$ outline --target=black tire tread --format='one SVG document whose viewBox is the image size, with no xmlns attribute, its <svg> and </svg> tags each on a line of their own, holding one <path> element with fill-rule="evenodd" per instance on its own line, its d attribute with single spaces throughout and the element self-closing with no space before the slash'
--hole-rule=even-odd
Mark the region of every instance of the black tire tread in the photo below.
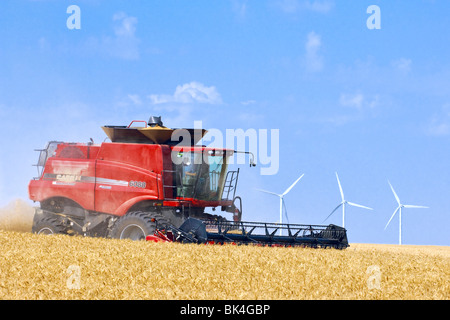
<svg viewBox="0 0 450 320">
<path fill-rule="evenodd" d="M 116 221 L 111 231 L 111 238 L 119 239 L 122 231 L 125 227 L 132 223 L 140 222 L 145 229 L 147 235 L 153 234 L 156 228 L 161 229 L 166 228 L 169 224 L 169 220 L 161 214 L 156 212 L 140 211 L 132 211 L 123 216 Z"/>
<path fill-rule="evenodd" d="M 54 217 L 46 216 L 44 216 L 44 217 L 36 219 L 36 220 L 33 224 L 32 229 L 32 233 L 38 233 L 44 228 L 50 228 L 53 232 L 55 234 L 67 234 L 67 229 L 60 220 Z"/>
</svg>

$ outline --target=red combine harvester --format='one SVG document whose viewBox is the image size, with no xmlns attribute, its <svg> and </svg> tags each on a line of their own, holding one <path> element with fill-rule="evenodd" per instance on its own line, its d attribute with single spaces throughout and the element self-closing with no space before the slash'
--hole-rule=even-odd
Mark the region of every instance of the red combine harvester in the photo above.
<svg viewBox="0 0 450 320">
<path fill-rule="evenodd" d="M 235 194 L 240 170 L 228 171 L 228 160 L 239 150 L 219 149 L 196 145 L 207 131 L 200 129 L 171 129 L 163 126 L 160 117 L 151 117 L 149 121 L 134 121 L 128 126 L 107 126 L 101 127 L 112 142 L 97 143 L 71 143 L 56 141 L 49 142 L 45 149 L 41 149 L 37 165 L 39 176 L 29 182 L 29 196 L 31 200 L 40 202 L 40 207 L 36 209 L 32 231 L 41 234 L 52 234 L 56 233 L 138 240 L 142 239 L 202 243 L 220 242 L 251 243 L 270 245 L 299 245 L 344 248 L 348 246 L 345 229 L 333 225 L 325 226 L 241 222 L 242 212 L 242 199 Z M 231 219 L 204 212 L 208 207 L 232 214 Z M 287 236 L 275 235 L 278 230 L 286 230 Z M 145 125 L 136 127 L 132 124 L 141 122 Z M 263 234 L 255 234 L 259 229 Z"/>
</svg>

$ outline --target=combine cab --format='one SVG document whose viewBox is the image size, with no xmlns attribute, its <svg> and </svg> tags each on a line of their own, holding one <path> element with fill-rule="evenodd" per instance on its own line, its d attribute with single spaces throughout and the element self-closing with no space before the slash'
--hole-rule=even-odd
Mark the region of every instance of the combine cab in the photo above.
<svg viewBox="0 0 450 320">
<path fill-rule="evenodd" d="M 263 237 L 256 237 L 255 231 L 262 228 L 257 224 L 242 223 L 242 200 L 235 194 L 240 170 L 228 171 L 229 158 L 239 151 L 227 149 L 208 148 L 197 144 L 207 131 L 196 129 L 172 129 L 163 126 L 160 117 L 151 117 L 149 121 L 134 121 L 128 126 L 106 126 L 102 128 L 111 141 L 99 144 L 89 143 L 70 143 L 52 140 L 41 150 L 37 166 L 39 175 L 29 182 L 29 198 L 40 203 L 34 218 L 32 231 L 36 233 L 49 234 L 57 233 L 139 240 L 163 234 L 167 231 L 183 241 L 201 242 L 205 239 L 197 234 L 192 238 L 192 230 L 186 230 L 192 223 L 208 231 L 207 241 L 248 243 L 253 242 L 272 244 L 282 243 L 292 245 L 309 242 L 319 244 L 326 231 L 314 230 L 314 241 L 305 238 L 303 229 L 295 231 L 296 225 L 277 226 L 290 233 L 285 239 L 271 236 L 270 227 L 266 223 Z M 208 207 L 214 210 L 219 207 L 226 217 L 205 212 Z"/>
</svg>

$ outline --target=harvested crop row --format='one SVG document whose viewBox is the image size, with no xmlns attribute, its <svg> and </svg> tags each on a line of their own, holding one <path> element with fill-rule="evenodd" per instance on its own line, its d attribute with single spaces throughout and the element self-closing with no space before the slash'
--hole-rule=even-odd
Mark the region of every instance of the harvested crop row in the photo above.
<svg viewBox="0 0 450 320">
<path fill-rule="evenodd" d="M 382 245 L 355 245 L 345 250 L 323 249 L 273 248 L 248 246 L 188 245 L 176 243 L 157 243 L 93 238 L 73 237 L 60 235 L 46 236 L 0 230 L 0 245 L 2 249 L 0 256 L 0 298 L 5 299 L 450 299 L 450 251 L 448 247 L 401 248 L 387 249 Z"/>
</svg>

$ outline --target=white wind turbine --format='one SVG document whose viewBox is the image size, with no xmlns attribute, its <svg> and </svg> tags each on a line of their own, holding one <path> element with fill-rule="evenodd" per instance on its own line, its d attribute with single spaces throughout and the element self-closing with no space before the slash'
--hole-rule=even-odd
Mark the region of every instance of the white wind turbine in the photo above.
<svg viewBox="0 0 450 320">
<path fill-rule="evenodd" d="M 386 230 L 387 227 L 397 212 L 398 210 L 399 214 L 399 245 L 403 244 L 402 243 L 401 239 L 402 231 L 402 222 L 401 218 L 402 212 L 402 208 L 429 208 L 425 206 L 409 205 L 405 205 L 401 204 L 400 200 L 390 182 L 388 180 L 388 182 L 393 193 L 397 201 L 398 205 L 398 206 L 389 220 L 384 229 Z"/>
<path fill-rule="evenodd" d="M 284 196 L 293 188 L 304 175 L 303 173 L 294 183 L 281 194 L 279 194 L 272 192 L 260 189 L 256 189 L 259 191 L 274 195 L 279 197 L 280 199 L 280 224 L 282 224 L 282 213 L 283 205 L 285 208 L 286 218 L 289 224 L 288 214 L 287 216 L 287 211 L 284 200 Z M 279 234 L 282 235 L 282 230 L 281 228 Z"/>
<path fill-rule="evenodd" d="M 324 221 L 326 221 L 338 208 L 342 206 L 342 226 L 344 229 L 345 225 L 345 207 L 348 203 L 348 205 L 357 207 L 364 208 L 369 210 L 373 210 L 374 209 L 365 206 L 350 202 L 346 200 L 345 201 L 343 190 L 341 185 L 339 179 L 337 172 L 335 172 L 338 183 L 340 191 L 342 201 L 328 216 Z"/>
</svg>

